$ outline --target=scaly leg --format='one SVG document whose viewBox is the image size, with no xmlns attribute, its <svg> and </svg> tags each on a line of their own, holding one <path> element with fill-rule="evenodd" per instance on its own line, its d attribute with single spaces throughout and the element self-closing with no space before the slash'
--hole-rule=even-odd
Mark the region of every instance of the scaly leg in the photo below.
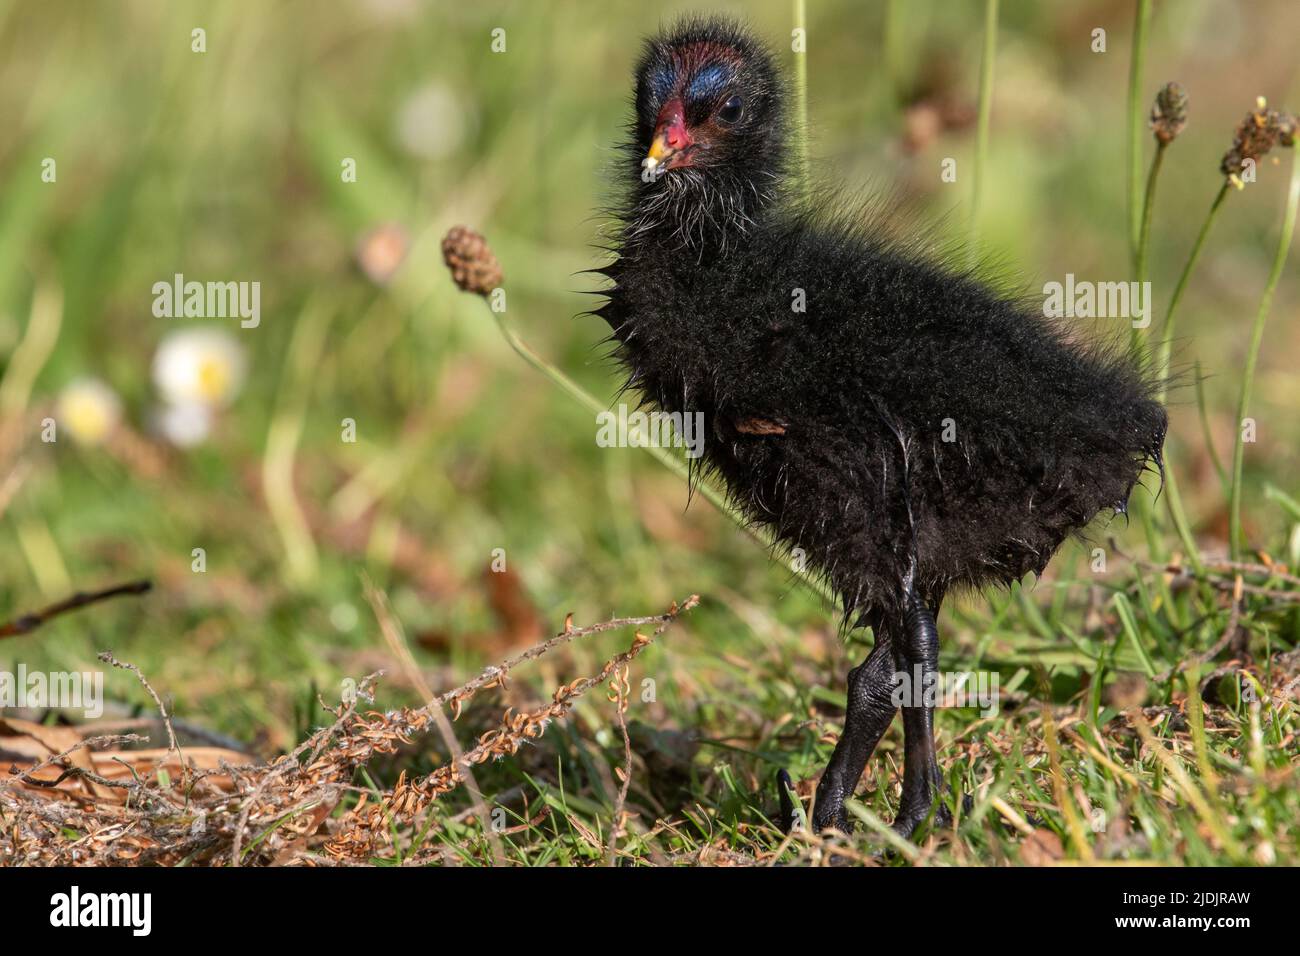
<svg viewBox="0 0 1300 956">
<path fill-rule="evenodd" d="M 933 725 L 933 707 L 925 705 L 923 695 L 938 675 L 938 633 L 933 612 L 909 582 L 905 593 L 906 611 L 900 646 L 895 653 L 896 664 L 910 677 L 912 700 L 903 705 L 904 735 L 904 773 L 899 813 L 892 827 L 901 835 L 909 836 L 930 813 L 942 784 L 935 753 Z M 947 808 L 940 804 L 936 811 L 936 819 L 942 822 L 949 818 Z"/>
<path fill-rule="evenodd" d="M 844 809 L 844 801 L 853 794 L 868 760 L 893 719 L 897 709 L 892 699 L 894 668 L 891 641 L 887 631 L 877 625 L 875 646 L 864 662 L 848 673 L 848 691 L 844 729 L 818 785 L 812 823 L 814 833 L 832 827 L 848 833 L 852 828 Z"/>
</svg>

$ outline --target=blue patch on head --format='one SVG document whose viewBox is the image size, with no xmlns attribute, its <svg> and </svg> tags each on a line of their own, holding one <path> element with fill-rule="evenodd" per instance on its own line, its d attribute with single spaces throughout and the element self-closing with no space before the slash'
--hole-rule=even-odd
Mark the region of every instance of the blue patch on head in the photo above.
<svg viewBox="0 0 1300 956">
<path fill-rule="evenodd" d="M 722 93 L 731 80 L 732 72 L 730 68 L 720 64 L 713 64 L 703 68 L 692 78 L 686 92 L 688 97 L 695 100 L 704 100 L 711 99 Z"/>
<path fill-rule="evenodd" d="M 668 64 L 663 64 L 653 68 L 647 78 L 649 90 L 654 100 L 661 102 L 667 99 L 672 94 L 675 78 L 675 72 L 672 66 Z"/>
</svg>

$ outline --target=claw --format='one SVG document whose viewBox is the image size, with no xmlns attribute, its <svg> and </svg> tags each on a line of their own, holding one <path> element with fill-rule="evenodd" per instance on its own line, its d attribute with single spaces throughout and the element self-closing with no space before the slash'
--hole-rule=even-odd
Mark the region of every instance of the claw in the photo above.
<svg viewBox="0 0 1300 956">
<path fill-rule="evenodd" d="M 796 810 L 794 793 L 795 793 L 793 781 L 786 769 L 782 768 L 777 771 L 776 775 L 779 803 L 779 825 L 783 834 L 788 835 L 799 825 L 801 814 Z"/>
<path fill-rule="evenodd" d="M 1162 430 L 1159 442 L 1152 452 L 1150 457 L 1156 464 L 1160 478 L 1160 484 L 1155 497 L 1157 502 L 1161 493 L 1162 493 L 1165 482 L 1165 473 L 1163 447 L 1164 432 Z"/>
<path fill-rule="evenodd" d="M 932 828 L 943 829 L 952 827 L 953 817 L 948 805 L 941 796 L 937 796 L 930 806 L 913 808 L 901 807 L 892 825 L 895 832 L 906 839 L 911 839 L 917 828 L 924 822 L 930 820 Z M 960 794 L 962 814 L 970 813 L 974 806 L 973 796 L 968 794 Z"/>
</svg>

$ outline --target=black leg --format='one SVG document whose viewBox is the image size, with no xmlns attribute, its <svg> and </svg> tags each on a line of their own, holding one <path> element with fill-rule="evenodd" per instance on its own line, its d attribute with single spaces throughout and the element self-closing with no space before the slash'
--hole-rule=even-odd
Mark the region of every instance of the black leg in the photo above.
<svg viewBox="0 0 1300 956">
<path fill-rule="evenodd" d="M 905 598 L 907 610 L 900 645 L 895 651 L 895 662 L 910 678 L 912 699 L 903 706 L 904 735 L 904 774 L 899 813 L 893 825 L 895 830 L 908 837 L 929 814 L 942 784 L 935 753 L 933 726 L 933 707 L 925 705 L 923 695 L 938 676 L 938 633 L 933 611 L 909 585 Z M 946 807 L 940 806 L 936 811 L 937 819 L 947 819 Z"/>
<path fill-rule="evenodd" d="M 891 699 L 894 681 L 894 661 L 890 638 L 887 631 L 877 626 L 875 646 L 865 661 L 849 672 L 845 723 L 843 732 L 817 787 L 812 826 L 815 833 L 831 826 L 847 833 L 852 829 L 844 809 L 844 801 L 853 794 L 867 762 L 894 717 L 897 708 Z"/>
</svg>

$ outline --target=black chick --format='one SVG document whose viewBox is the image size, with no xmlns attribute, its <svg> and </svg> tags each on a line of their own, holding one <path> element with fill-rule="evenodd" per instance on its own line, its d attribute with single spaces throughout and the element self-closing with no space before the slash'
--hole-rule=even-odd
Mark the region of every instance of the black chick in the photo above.
<svg viewBox="0 0 1300 956">
<path fill-rule="evenodd" d="M 691 19 L 648 41 L 636 72 L 635 113 L 625 166 L 629 185 L 614 262 L 598 271 L 613 281 L 602 309 L 630 387 L 667 412 L 703 412 L 706 421 L 703 465 L 723 479 L 735 503 L 827 579 L 844 604 L 846 626 L 871 626 L 876 639 L 871 655 L 849 673 L 845 729 L 817 789 L 813 825 L 849 829 L 843 805 L 896 712 L 897 674 L 937 674 L 937 615 L 944 597 L 956 589 L 1008 584 L 1043 567 L 1062 543 L 1107 509 L 1121 511 L 1148 462 L 1159 465 L 1167 418 L 1149 382 L 1121 351 L 1077 343 L 1021 301 L 888 235 L 860 213 L 796 199 L 792 186 L 786 95 L 771 53 L 742 26 L 726 20 Z M 905 763 L 897 830 L 907 835 L 933 811 L 940 781 L 933 745 L 932 708 L 904 703 Z"/>
</svg>

